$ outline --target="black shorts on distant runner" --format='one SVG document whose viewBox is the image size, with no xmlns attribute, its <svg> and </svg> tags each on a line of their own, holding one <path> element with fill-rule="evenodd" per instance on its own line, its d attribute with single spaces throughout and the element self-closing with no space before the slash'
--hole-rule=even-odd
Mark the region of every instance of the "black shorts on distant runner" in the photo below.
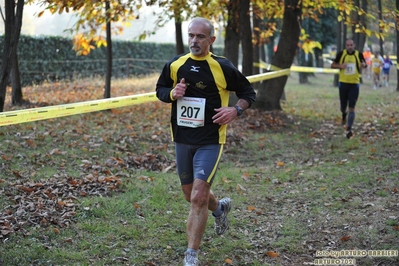
<svg viewBox="0 0 399 266">
<path fill-rule="evenodd" d="M 176 155 L 177 169 L 181 184 L 181 185 L 185 185 L 193 183 L 194 179 L 200 179 L 210 184 L 213 182 L 217 169 L 218 165 L 220 161 L 223 149 L 223 145 L 219 144 L 201 145 L 192 145 L 176 143 Z"/>
<path fill-rule="evenodd" d="M 339 92 L 340 98 L 341 112 L 345 112 L 348 105 L 349 107 L 350 108 L 355 108 L 359 95 L 359 84 L 352 84 L 340 82 L 339 85 Z"/>
</svg>

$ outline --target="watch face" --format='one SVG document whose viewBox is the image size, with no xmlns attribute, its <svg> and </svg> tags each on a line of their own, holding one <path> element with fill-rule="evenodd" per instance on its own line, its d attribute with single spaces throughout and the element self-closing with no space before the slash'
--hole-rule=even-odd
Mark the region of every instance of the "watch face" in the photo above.
<svg viewBox="0 0 399 266">
<path fill-rule="evenodd" d="M 237 106 L 233 106 L 236 108 L 237 112 L 237 114 L 238 116 L 242 115 L 243 111 L 241 107 Z"/>
</svg>

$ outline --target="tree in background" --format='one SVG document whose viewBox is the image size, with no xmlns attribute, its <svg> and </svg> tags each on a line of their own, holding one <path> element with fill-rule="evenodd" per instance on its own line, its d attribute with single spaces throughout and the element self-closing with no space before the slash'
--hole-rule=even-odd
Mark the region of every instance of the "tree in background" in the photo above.
<svg viewBox="0 0 399 266">
<path fill-rule="evenodd" d="M 147 2 L 148 5 L 154 5 L 158 4 L 163 9 L 162 14 L 157 15 L 160 18 L 159 25 L 164 25 L 168 21 L 174 19 L 175 30 L 176 53 L 181 54 L 185 52 L 184 49 L 184 45 L 182 33 L 182 22 L 186 21 L 189 17 L 190 11 L 190 7 L 188 1 L 184 0 L 174 0 L 172 1 L 159 1 L 155 1 Z"/>
<path fill-rule="evenodd" d="M 337 22 L 334 9 L 329 8 L 325 8 L 321 10 L 316 10 L 313 12 L 306 12 L 310 9 L 308 6 L 304 11 L 302 25 L 302 29 L 297 57 L 298 65 L 310 67 L 323 67 L 323 57 L 322 59 L 323 49 L 328 49 L 328 46 L 336 43 L 336 28 Z M 299 80 L 300 84 L 308 83 L 308 76 L 314 76 L 314 73 L 299 72 Z"/>
<path fill-rule="evenodd" d="M 355 12 L 357 11 L 355 10 L 351 12 L 352 20 L 356 23 L 353 23 L 351 29 L 352 33 L 352 37 L 356 45 L 357 49 L 361 52 L 363 52 L 363 48 L 365 45 L 366 39 L 366 35 L 356 30 L 359 26 L 360 25 L 364 25 L 362 26 L 367 27 L 366 24 L 366 18 L 364 14 L 368 13 L 367 12 L 367 0 L 355 0 L 355 6 L 356 6 L 360 7 L 359 12 Z"/>
<path fill-rule="evenodd" d="M 227 17 L 226 19 L 227 23 L 225 27 L 225 35 L 224 52 L 224 56 L 228 58 L 238 68 L 239 58 L 239 45 L 240 41 L 239 26 L 239 0 L 229 0 L 226 4 L 227 13 Z"/>
<path fill-rule="evenodd" d="M 399 60 L 399 23 L 398 23 L 396 23 L 396 50 L 397 60 Z M 397 61 L 397 68 L 396 66 L 397 76 L 397 86 L 396 91 L 398 91 L 399 93 L 399 65 Z M 396 0 L 396 20 L 399 22 L 399 11 L 398 13 L 399 7 L 399 0 Z"/>
<path fill-rule="evenodd" d="M 52 14 L 57 13 L 70 12 L 74 12 L 79 18 L 75 24 L 73 29 L 69 29 L 70 32 L 76 34 L 74 38 L 74 47 L 78 55 L 86 55 L 94 48 L 94 44 L 98 47 L 107 46 L 106 52 L 107 58 L 104 94 L 104 98 L 111 98 L 111 93 L 112 58 L 112 40 L 111 36 L 113 31 L 116 35 L 123 30 L 123 27 L 117 24 L 112 27 L 111 22 L 124 23 L 137 17 L 133 14 L 142 7 L 141 1 L 129 0 L 131 1 L 110 0 L 88 1 L 90 0 L 83 1 L 73 0 L 69 1 L 59 0 L 44 0 L 43 3 Z M 39 17 L 45 12 L 43 11 L 39 13 Z M 105 37 L 102 35 L 105 27 Z"/>
<path fill-rule="evenodd" d="M 347 29 L 351 29 L 353 35 L 360 39 L 376 35 L 380 40 L 389 35 L 390 29 L 397 25 L 388 19 L 396 21 L 396 13 L 385 15 L 381 19 L 376 19 L 377 15 L 366 13 L 367 0 L 342 1 L 338 0 L 302 0 L 291 0 L 287 1 L 279 0 L 264 1 L 260 0 L 209 0 L 205 1 L 193 0 L 150 0 L 145 2 L 148 6 L 157 4 L 171 14 L 167 19 L 160 18 L 156 26 L 161 27 L 163 22 L 174 17 L 176 28 L 176 43 L 177 51 L 182 51 L 181 22 L 195 16 L 202 16 L 217 22 L 219 18 L 227 23 L 225 30 L 225 55 L 238 67 L 239 44 L 242 43 L 243 53 L 242 67 L 245 75 L 250 75 L 253 70 L 252 66 L 249 62 L 265 60 L 262 48 L 253 53 L 253 49 L 259 49 L 254 45 L 267 45 L 269 61 L 276 68 L 289 68 L 298 50 L 299 32 L 304 25 L 301 20 L 311 18 L 317 22 L 316 26 L 309 26 L 309 32 L 319 24 L 324 22 L 323 14 L 329 10 L 336 10 L 340 29 L 337 39 L 342 39 L 338 42 L 337 48 L 347 36 Z M 143 2 L 139 0 L 117 1 L 106 0 L 92 1 L 87 1 L 44 0 L 43 2 L 52 13 L 75 12 L 80 19 L 69 32 L 75 33 L 74 46 L 78 54 L 85 55 L 93 48 L 108 44 L 107 53 L 108 61 L 112 62 L 112 54 L 111 34 L 120 32 L 124 28 L 120 25 L 135 18 L 134 14 L 139 10 Z M 262 83 L 263 89 L 259 90 L 258 100 L 260 109 L 273 110 L 282 110 L 279 101 L 284 92 L 286 78 L 282 77 Z M 107 77 L 108 91 L 110 93 L 110 85 L 112 64 L 107 62 Z M 382 10 L 392 9 L 393 0 L 383 2 Z M 279 44 L 275 54 L 273 50 L 275 36 L 279 36 Z M 253 22 L 254 27 L 250 28 L 250 11 L 258 19 Z M 373 8 L 378 4 L 378 0 L 368 2 Z M 4 95 L 0 94 L 4 106 L 5 89 L 3 89 Z M 375 30 L 366 28 L 366 23 L 370 24 Z M 111 97 L 105 88 L 104 97 Z M 106 29 L 106 39 L 100 34 Z M 317 32 L 327 32 L 323 30 L 315 30 L 315 37 Z M 143 32 L 141 40 L 149 33 Z M 324 40 L 320 41 L 311 36 L 324 45 Z M 11 76 L 18 77 L 17 72 Z M 5 71 L 11 72 L 2 65 Z"/>
<path fill-rule="evenodd" d="M 242 49 L 243 56 L 242 61 L 242 73 L 246 76 L 253 75 L 253 53 L 252 32 L 250 14 L 250 0 L 240 0 L 239 17 L 239 30 L 240 38 Z"/>
<path fill-rule="evenodd" d="M 12 67 L 13 63 L 13 60 L 17 60 L 17 49 L 22 25 L 22 21 L 24 4 L 24 0 L 19 0 L 16 2 L 13 0 L 5 0 L 5 19 L 3 18 L 5 22 L 5 33 L 4 44 L 2 56 L 1 60 L 0 77 L 0 112 L 3 112 L 4 108 L 7 87 L 9 80 Z M 16 100 L 22 100 L 22 90 L 19 95 L 15 94 L 17 96 L 21 98 Z M 16 71 L 14 68 L 14 77 L 16 77 Z M 18 67 L 14 61 L 14 67 Z"/>
<path fill-rule="evenodd" d="M 302 13 L 302 0 L 286 0 L 284 3 L 284 12 L 282 28 L 277 50 L 272 60 L 272 65 L 278 68 L 283 69 L 290 68 L 296 53 L 301 29 Z M 284 87 L 287 81 L 288 76 L 282 76 L 280 77 L 268 80 L 262 83 L 262 88 L 258 91 L 257 100 L 254 104 L 255 108 L 263 110 L 282 110 L 280 100 L 284 92 Z"/>
</svg>

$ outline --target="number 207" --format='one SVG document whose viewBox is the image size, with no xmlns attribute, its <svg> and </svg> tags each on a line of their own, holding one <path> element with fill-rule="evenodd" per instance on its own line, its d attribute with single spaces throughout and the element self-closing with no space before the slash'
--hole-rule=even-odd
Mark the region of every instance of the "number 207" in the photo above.
<svg viewBox="0 0 399 266">
<path fill-rule="evenodd" d="M 181 107 L 182 111 L 181 116 L 184 117 L 193 118 L 197 118 L 198 114 L 200 110 L 200 108 L 198 107 L 191 107 L 183 106 Z"/>
</svg>

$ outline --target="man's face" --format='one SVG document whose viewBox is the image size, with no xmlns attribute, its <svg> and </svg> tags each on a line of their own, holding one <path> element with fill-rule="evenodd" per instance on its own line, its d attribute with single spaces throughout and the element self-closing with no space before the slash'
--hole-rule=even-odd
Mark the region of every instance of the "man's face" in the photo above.
<svg viewBox="0 0 399 266">
<path fill-rule="evenodd" d="M 210 35 L 210 31 L 206 24 L 201 22 L 192 22 L 189 27 L 188 30 L 188 42 L 191 53 L 196 56 L 205 56 L 209 53 L 209 49 L 210 45 L 214 42 L 215 38 L 215 36 L 208 36 Z"/>
<path fill-rule="evenodd" d="M 354 51 L 355 47 L 353 40 L 347 40 L 346 43 L 346 50 L 350 53 L 352 53 Z"/>
</svg>

